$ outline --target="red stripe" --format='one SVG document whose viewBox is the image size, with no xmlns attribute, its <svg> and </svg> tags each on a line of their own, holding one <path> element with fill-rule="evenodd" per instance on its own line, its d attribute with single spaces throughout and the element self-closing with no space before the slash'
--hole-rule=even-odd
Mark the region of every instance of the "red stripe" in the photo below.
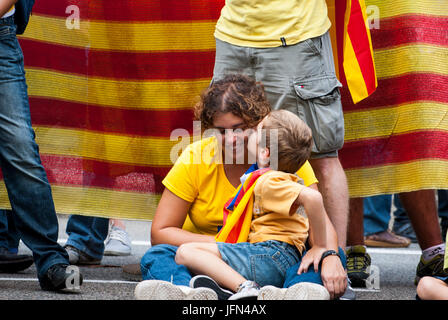
<svg viewBox="0 0 448 320">
<path fill-rule="evenodd" d="M 61 72 L 108 78 L 132 80 L 167 79 L 182 79 L 211 78 L 214 64 L 215 51 L 175 52 L 145 52 L 139 53 L 90 50 L 46 43 L 21 38 L 20 42 L 24 53 L 26 66 L 49 69 Z"/>
<path fill-rule="evenodd" d="M 41 155 L 42 162 L 46 170 L 50 184 L 76 186 L 87 186 L 126 191 L 146 193 L 159 193 L 163 191 L 163 186 L 161 182 L 170 169 L 167 167 L 162 168 L 138 166 L 123 164 L 109 163 L 96 160 L 92 160 L 55 156 Z"/>
<path fill-rule="evenodd" d="M 375 91 L 375 74 L 372 53 L 370 48 L 366 25 L 363 17 L 362 10 L 358 0 L 352 0 L 351 13 L 348 25 L 347 30 L 349 36 L 357 59 L 365 82 L 368 93 L 369 94 Z"/>
<path fill-rule="evenodd" d="M 380 25 L 380 29 L 371 29 L 372 43 L 374 49 L 379 49 L 413 43 L 423 43 L 444 46 L 448 46 L 448 17 L 443 17 L 420 15 L 407 15 L 383 19 L 379 21 Z"/>
<path fill-rule="evenodd" d="M 381 138 L 349 142 L 345 143 L 343 149 L 340 150 L 339 157 L 344 169 L 352 169 L 379 166 L 390 164 L 395 164 L 426 159 L 437 159 L 448 160 L 448 132 L 444 131 L 419 131 L 404 134 L 396 135 L 385 138 Z"/>
<path fill-rule="evenodd" d="M 33 125 L 49 126 L 65 128 L 84 129 L 104 133 L 116 133 L 126 135 L 131 135 L 161 137 L 169 137 L 171 133 L 174 129 L 183 128 L 187 130 L 191 133 L 193 126 L 193 113 L 192 109 L 178 110 L 142 110 L 111 108 L 50 99 L 35 97 L 30 97 L 30 106 Z"/>
<path fill-rule="evenodd" d="M 115 191 L 124 191 L 142 193 L 161 193 L 164 188 L 161 182 L 171 168 L 165 167 L 149 167 L 111 163 L 85 159 L 64 157 L 60 156 L 41 155 L 42 163 L 46 170 L 49 181 L 51 185 L 56 185 L 80 187 L 94 187 L 108 189 L 112 189 Z M 1 170 L 0 172 L 0 179 L 2 179 Z"/>
<path fill-rule="evenodd" d="M 140 0 L 136 1 L 122 0 L 105 1 L 93 0 L 40 0 L 35 3 L 33 10 L 33 14 L 40 14 L 66 18 L 73 13 L 68 6 L 75 5 L 79 8 L 80 18 L 85 19 L 116 21 L 122 21 L 126 22 L 137 21 L 161 21 L 216 20 L 219 18 L 220 10 L 224 4 L 224 0 L 215 0 L 211 1 L 195 0 L 186 1 L 172 0 L 162 0 L 158 1 L 154 0 L 146 1 Z"/>
<path fill-rule="evenodd" d="M 349 93 L 346 87 L 342 88 L 341 93 L 344 112 L 359 111 L 364 109 L 388 107 L 405 103 L 420 101 L 431 101 L 441 103 L 448 103 L 448 75 L 441 75 L 425 73 L 414 73 L 396 77 L 378 80 L 378 89 L 367 98 L 355 105 L 352 101 Z"/>
</svg>

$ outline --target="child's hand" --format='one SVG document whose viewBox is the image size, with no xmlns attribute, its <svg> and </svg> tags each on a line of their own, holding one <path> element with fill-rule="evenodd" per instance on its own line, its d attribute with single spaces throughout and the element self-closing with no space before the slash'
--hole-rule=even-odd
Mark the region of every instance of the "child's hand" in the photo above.
<svg viewBox="0 0 448 320">
<path fill-rule="evenodd" d="M 323 253 L 326 251 L 326 247 L 313 246 L 310 250 L 306 252 L 301 261 L 300 266 L 296 274 L 300 274 L 308 271 L 309 266 L 313 264 L 315 272 L 317 272 L 318 271 L 319 263 Z"/>
</svg>

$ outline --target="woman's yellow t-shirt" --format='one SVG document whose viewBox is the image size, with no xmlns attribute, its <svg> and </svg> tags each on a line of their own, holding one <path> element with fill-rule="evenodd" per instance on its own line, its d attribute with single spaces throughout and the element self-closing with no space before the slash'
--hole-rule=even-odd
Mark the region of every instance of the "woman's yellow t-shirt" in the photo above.
<svg viewBox="0 0 448 320">
<path fill-rule="evenodd" d="M 217 147 L 216 141 L 213 137 L 195 142 L 189 145 L 183 152 L 165 178 L 162 182 L 166 188 L 182 199 L 192 203 L 186 220 L 183 226 L 183 229 L 199 234 L 216 235 L 222 226 L 223 222 L 223 209 L 225 204 L 232 195 L 236 189 L 228 180 L 225 174 L 223 165 L 219 158 L 213 158 L 216 153 Z M 304 181 L 307 186 L 318 182 L 310 165 L 307 161 L 297 173 Z"/>
</svg>

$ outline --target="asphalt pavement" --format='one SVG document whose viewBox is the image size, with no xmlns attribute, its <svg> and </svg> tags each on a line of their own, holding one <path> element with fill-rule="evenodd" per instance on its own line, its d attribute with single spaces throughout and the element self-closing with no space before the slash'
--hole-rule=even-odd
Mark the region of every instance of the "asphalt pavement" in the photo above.
<svg viewBox="0 0 448 320">
<path fill-rule="evenodd" d="M 117 257 L 105 256 L 99 266 L 79 266 L 84 277 L 84 281 L 80 293 L 73 294 L 65 293 L 55 293 L 42 291 L 39 286 L 34 265 L 24 271 L 14 274 L 0 273 L 0 300 L 134 300 L 134 290 L 137 282 L 125 275 L 122 270 L 122 266 L 133 263 L 138 263 L 142 256 L 150 246 L 150 222 L 145 221 L 125 220 L 126 228 L 131 237 L 132 243 L 132 255 L 124 257 Z M 406 248 L 395 249 L 381 248 L 367 248 L 372 259 L 373 271 L 369 289 L 356 289 L 357 300 L 415 300 L 415 287 L 413 283 L 415 275 L 415 271 L 420 257 L 421 251 L 416 243 Z M 59 243 L 64 244 L 67 238 L 65 231 L 67 215 L 58 215 L 60 229 Z M 21 244 L 19 248 L 20 253 L 31 253 L 27 247 Z"/>
</svg>

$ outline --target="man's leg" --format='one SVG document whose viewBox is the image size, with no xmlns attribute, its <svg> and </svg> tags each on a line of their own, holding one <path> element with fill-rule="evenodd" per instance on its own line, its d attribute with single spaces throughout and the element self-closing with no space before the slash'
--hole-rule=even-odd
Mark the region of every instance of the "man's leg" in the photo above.
<svg viewBox="0 0 448 320">
<path fill-rule="evenodd" d="M 15 216 L 14 220 L 23 242 L 32 250 L 41 287 L 47 290 L 57 290 L 66 288 L 68 275 L 64 266 L 68 266 L 68 256 L 64 249 L 57 243 L 58 235 L 58 223 L 51 192 L 46 173 L 41 163 L 38 147 L 35 141 L 35 135 L 31 125 L 30 113 L 23 64 L 23 56 L 15 34 L 15 27 L 13 21 L 2 19 L 7 25 L 0 25 L 0 71 L 0 161 L 6 187 L 11 205 Z"/>
<path fill-rule="evenodd" d="M 371 264 L 371 259 L 369 255 L 366 251 L 366 247 L 364 241 L 364 209 L 363 198 L 350 198 L 350 202 L 349 217 L 347 233 L 347 248 L 346 252 L 347 260 L 347 273 L 353 287 L 364 287 L 366 283 L 365 281 L 369 276 L 367 269 Z"/>
<path fill-rule="evenodd" d="M 422 250 L 426 249 L 433 246 L 439 245 L 444 242 L 441 237 L 440 225 L 439 224 L 436 204 L 435 191 L 433 190 L 421 190 L 412 192 L 402 193 L 399 194 L 401 202 L 408 215 L 417 237 L 418 242 Z"/>
<path fill-rule="evenodd" d="M 66 232 L 69 236 L 66 245 L 71 264 L 100 264 L 104 251 L 104 242 L 107 236 L 109 227 L 109 219 L 107 218 L 94 217 L 77 215 L 72 215 L 69 219 L 66 228 Z"/>
<path fill-rule="evenodd" d="M 419 244 L 422 251 L 422 255 L 416 271 L 415 285 L 423 276 L 436 276 L 447 277 L 448 273 L 443 270 L 443 264 L 445 249 L 445 244 L 442 238 L 438 218 L 435 194 L 435 190 L 420 190 L 416 191 L 399 194 L 401 202 L 408 215 L 416 235 Z"/>
<path fill-rule="evenodd" d="M 311 159 L 310 162 L 315 172 L 317 179 L 319 180 L 318 187 L 323 196 L 325 208 L 329 217 L 335 228 L 338 238 L 338 245 L 344 249 L 346 245 L 346 239 L 348 218 L 349 212 L 348 189 L 345 173 L 337 157 L 330 157 L 332 158 Z"/>
</svg>

